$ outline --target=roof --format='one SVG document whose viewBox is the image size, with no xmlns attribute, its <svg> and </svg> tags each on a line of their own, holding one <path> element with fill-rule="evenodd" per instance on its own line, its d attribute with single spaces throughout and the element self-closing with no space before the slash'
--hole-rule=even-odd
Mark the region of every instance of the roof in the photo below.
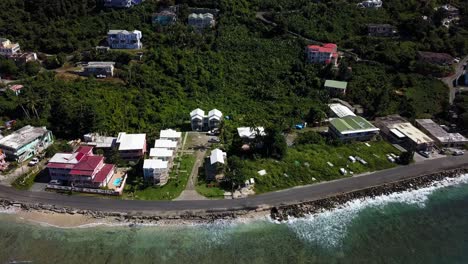
<svg viewBox="0 0 468 264">
<path fill-rule="evenodd" d="M 155 141 L 154 147 L 157 148 L 176 148 L 177 146 L 177 142 L 171 140 L 159 139 Z"/>
<path fill-rule="evenodd" d="M 259 127 L 255 128 L 249 127 L 241 127 L 237 128 L 239 136 L 242 138 L 247 138 L 254 139 L 259 133 L 261 136 L 265 136 L 267 134 L 263 131 L 265 130 L 264 127 Z"/>
<path fill-rule="evenodd" d="M 138 150 L 145 149 L 146 139 L 146 134 L 126 134 L 125 132 L 121 132 L 118 136 L 116 142 L 120 144 L 119 147 L 119 151 L 126 150 Z"/>
<path fill-rule="evenodd" d="M 105 67 L 114 66 L 115 64 L 115 62 L 111 62 L 97 61 L 92 61 L 88 62 L 85 66 L 86 67 Z"/>
<path fill-rule="evenodd" d="M 331 80 L 326 80 L 324 85 L 325 87 L 329 87 L 337 89 L 341 89 L 345 90 L 347 87 L 347 82 Z"/>
<path fill-rule="evenodd" d="M 209 120 L 216 118 L 217 119 L 221 119 L 223 115 L 222 112 L 216 109 L 211 109 L 213 110 L 209 111 L 208 116 Z"/>
<path fill-rule="evenodd" d="M 213 19 L 214 18 L 213 14 L 209 13 L 199 14 L 193 13 L 189 15 L 189 18 L 196 19 L 202 19 L 209 18 Z"/>
<path fill-rule="evenodd" d="M 160 138 L 181 138 L 181 135 L 182 133 L 172 129 L 167 129 L 165 130 L 161 130 L 160 133 Z"/>
<path fill-rule="evenodd" d="M 167 169 L 168 167 L 168 163 L 169 162 L 158 159 L 148 159 L 144 160 L 143 168 L 146 169 Z"/>
<path fill-rule="evenodd" d="M 401 138 L 405 138 L 406 136 L 397 129 L 393 128 L 389 130 L 391 131 L 390 132 L 394 134 L 396 137 Z"/>
<path fill-rule="evenodd" d="M 124 30 L 110 30 L 109 29 L 108 34 L 122 34 L 126 35 L 133 34 L 141 34 L 141 31 L 137 30 L 130 31 Z"/>
<path fill-rule="evenodd" d="M 220 163 L 225 164 L 225 162 L 224 158 L 226 157 L 226 153 L 222 151 L 219 149 L 213 149 L 210 156 L 210 162 L 212 165 L 216 163 Z"/>
<path fill-rule="evenodd" d="M 337 118 L 330 121 L 330 125 L 331 125 L 342 134 L 350 134 L 355 133 L 366 132 L 379 131 L 379 129 L 377 128 L 368 121 L 362 117 L 358 116 L 348 116 L 341 118 Z"/>
<path fill-rule="evenodd" d="M 16 84 L 9 87 L 9 89 L 13 91 L 17 91 L 21 90 L 24 86 L 22 85 Z"/>
<path fill-rule="evenodd" d="M 419 56 L 423 59 L 428 60 L 433 60 L 444 61 L 447 63 L 452 63 L 454 58 L 451 55 L 447 53 L 425 52 L 427 51 L 418 51 Z"/>
<path fill-rule="evenodd" d="M 98 134 L 91 133 L 89 134 L 84 135 L 85 141 L 86 144 L 95 146 L 97 148 L 111 148 L 115 143 L 117 139 L 116 137 L 112 137 L 102 136 Z M 88 142 L 87 140 L 88 138 Z"/>
<path fill-rule="evenodd" d="M 321 46 L 317 45 L 309 45 L 306 47 L 310 50 L 320 52 L 332 53 L 336 53 L 337 47 L 337 45 L 332 43 L 327 43 Z"/>
<path fill-rule="evenodd" d="M 446 131 L 439 125 L 432 120 L 430 119 L 416 119 L 416 123 L 420 126 L 424 128 L 432 137 L 437 139 L 438 141 L 442 143 L 459 142 L 468 142 L 468 139 L 458 133 L 449 133 Z"/>
<path fill-rule="evenodd" d="M 174 151 L 166 148 L 152 148 L 151 147 L 149 156 L 152 157 L 172 157 L 174 153 L 172 152 Z"/>
<path fill-rule="evenodd" d="M 93 182 L 97 182 L 100 183 L 104 182 L 104 181 L 109 174 L 115 167 L 113 164 L 105 164 L 98 173 L 97 173 L 93 179 Z"/>
<path fill-rule="evenodd" d="M 35 127 L 28 125 L 20 129 L 5 137 L 0 140 L 0 146 L 7 147 L 15 150 L 20 148 L 25 145 L 30 143 L 38 138 L 42 137 L 49 132 L 45 127 Z"/>
<path fill-rule="evenodd" d="M 408 122 L 404 123 L 399 123 L 393 124 L 388 127 L 391 129 L 396 129 L 411 140 L 412 141 L 418 144 L 431 143 L 434 141 L 421 131 Z"/>
<path fill-rule="evenodd" d="M 196 109 L 191 112 L 190 113 L 191 118 L 193 119 L 194 117 L 198 117 L 203 118 L 205 116 L 205 112 L 202 109 L 198 108 Z"/>
<path fill-rule="evenodd" d="M 341 104 L 335 103 L 331 104 L 329 104 L 329 106 L 331 110 L 337 116 L 341 118 L 347 116 L 356 116 L 353 111 L 352 111 L 347 107 Z"/>
</svg>

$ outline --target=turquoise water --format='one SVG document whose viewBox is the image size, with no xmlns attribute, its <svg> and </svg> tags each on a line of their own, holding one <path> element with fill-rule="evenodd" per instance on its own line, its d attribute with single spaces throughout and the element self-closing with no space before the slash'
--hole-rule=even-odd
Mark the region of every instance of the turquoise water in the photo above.
<svg viewBox="0 0 468 264">
<path fill-rule="evenodd" d="M 11 261 L 31 261 L 35 263 L 297 263 L 468 263 L 468 184 L 445 183 L 444 187 L 431 187 L 420 190 L 349 203 L 341 208 L 305 218 L 279 224 L 263 219 L 232 223 L 220 222 L 215 224 L 179 227 L 114 227 L 106 226 L 86 228 L 63 229 L 23 223 L 14 219 L 14 215 L 0 214 L 0 263 L 7 263 Z"/>
</svg>

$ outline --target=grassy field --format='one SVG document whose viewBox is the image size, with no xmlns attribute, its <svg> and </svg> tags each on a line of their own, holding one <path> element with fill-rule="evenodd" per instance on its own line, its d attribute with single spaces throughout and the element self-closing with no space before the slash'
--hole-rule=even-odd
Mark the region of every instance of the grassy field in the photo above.
<svg viewBox="0 0 468 264">
<path fill-rule="evenodd" d="M 204 182 L 199 182 L 196 186 L 196 191 L 200 194 L 208 198 L 213 199 L 223 199 L 224 197 L 224 190 L 221 189 L 221 188 L 213 186 L 214 187 L 210 187 Z"/>
<path fill-rule="evenodd" d="M 340 174 L 339 169 L 344 168 L 348 171 L 352 171 L 354 175 L 367 172 L 390 168 L 396 166 L 394 163 L 387 161 L 386 154 L 392 153 L 399 155 L 399 151 L 387 142 L 381 141 L 377 142 L 370 142 L 370 148 L 363 143 L 352 143 L 337 147 L 328 145 L 300 145 L 289 149 L 287 156 L 281 161 L 269 159 L 250 160 L 246 160 L 242 172 L 249 178 L 255 178 L 256 183 L 255 188 L 256 193 L 263 193 L 287 188 L 295 186 L 304 185 L 323 181 L 327 181 L 344 177 L 348 177 L 351 175 L 344 176 Z M 353 163 L 347 158 L 350 156 L 358 156 L 366 161 L 369 164 L 363 165 L 358 162 Z M 257 171 L 266 169 L 267 174 L 263 176 L 258 175 Z M 326 162 L 330 162 L 335 166 L 331 167 Z"/>
<path fill-rule="evenodd" d="M 122 198 L 125 199 L 152 200 L 171 200 L 178 197 L 185 188 L 191 171 L 194 165 L 195 161 L 195 157 L 192 155 L 185 155 L 181 157 L 179 174 L 177 175 L 175 164 L 173 169 L 170 174 L 170 178 L 167 184 L 161 187 L 157 186 L 150 186 L 142 190 L 137 190 L 134 195 L 130 192 L 124 192 Z"/>
</svg>

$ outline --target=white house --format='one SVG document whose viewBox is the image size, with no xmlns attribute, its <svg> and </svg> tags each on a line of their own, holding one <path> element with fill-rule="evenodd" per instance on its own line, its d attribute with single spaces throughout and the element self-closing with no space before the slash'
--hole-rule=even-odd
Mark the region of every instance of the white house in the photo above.
<svg viewBox="0 0 468 264">
<path fill-rule="evenodd" d="M 172 129 L 168 129 L 164 130 L 161 130 L 160 133 L 160 139 L 165 140 L 169 140 L 177 142 L 180 142 L 182 133 Z"/>
<path fill-rule="evenodd" d="M 150 158 L 155 159 L 159 159 L 165 161 L 171 161 L 174 155 L 174 151 L 170 149 L 166 148 L 151 148 L 150 151 L 150 155 L 149 153 Z"/>
<path fill-rule="evenodd" d="M 214 110 L 209 111 L 208 116 L 208 124 L 210 128 L 210 129 L 218 127 L 222 120 L 223 115 L 222 112 L 216 109 L 212 109 Z"/>
<path fill-rule="evenodd" d="M 249 127 L 239 127 L 237 129 L 239 137 L 243 138 L 244 139 L 255 139 L 258 135 L 263 136 L 265 136 L 266 135 L 264 127 L 255 127 L 257 128 Z"/>
<path fill-rule="evenodd" d="M 190 112 L 191 124 L 191 126 L 193 131 L 205 131 L 213 129 L 219 127 L 220 124 L 222 120 L 223 115 L 222 112 L 217 109 L 213 109 L 207 113 L 209 114 L 205 116 L 205 111 L 199 108 L 198 108 Z"/>
<path fill-rule="evenodd" d="M 214 27 L 215 23 L 214 15 L 209 13 L 199 14 L 193 13 L 189 15 L 188 20 L 188 24 L 193 27 L 197 29 L 202 29 L 210 27 Z"/>
<path fill-rule="evenodd" d="M 225 164 L 225 160 L 227 156 L 226 152 L 221 151 L 223 150 L 217 149 L 213 149 L 210 156 L 210 164 L 213 165 L 217 163 Z"/>
<path fill-rule="evenodd" d="M 15 54 L 19 52 L 20 50 L 20 45 L 17 43 L 13 43 L 8 39 L 4 38 L 0 38 L 0 55 L 6 56 L 10 56 Z"/>
<path fill-rule="evenodd" d="M 145 161 L 144 159 L 143 170 L 144 178 L 149 181 L 150 181 L 159 185 L 164 185 L 167 183 L 168 179 L 169 172 L 168 163 L 169 162 L 157 159 L 146 159 Z"/>
<path fill-rule="evenodd" d="M 142 32 L 138 30 L 129 31 L 125 30 L 109 30 L 107 36 L 107 40 L 110 47 L 110 48 L 115 49 L 142 49 L 142 45 L 141 40 L 142 36 Z"/>
<path fill-rule="evenodd" d="M 177 148 L 177 142 L 171 140 L 163 139 L 158 139 L 155 141 L 154 148 L 164 148 L 175 151 Z"/>
<path fill-rule="evenodd" d="M 116 142 L 118 146 L 118 150 L 122 159 L 127 160 L 137 160 L 144 156 L 146 152 L 146 134 L 126 134 L 124 131 L 118 134 Z"/>
</svg>

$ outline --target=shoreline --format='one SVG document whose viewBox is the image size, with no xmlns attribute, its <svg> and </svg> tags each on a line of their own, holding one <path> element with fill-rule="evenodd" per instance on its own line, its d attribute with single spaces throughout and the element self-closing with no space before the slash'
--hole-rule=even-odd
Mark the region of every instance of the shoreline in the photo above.
<svg viewBox="0 0 468 264">
<path fill-rule="evenodd" d="M 164 213 L 146 214 L 135 212 L 113 212 L 82 210 L 65 207 L 61 208 L 53 205 L 31 204 L 4 199 L 0 199 L 0 210 L 7 214 L 14 215 L 17 220 L 45 226 L 50 226 L 60 228 L 80 228 L 100 226 L 167 226 L 198 225 L 214 223 L 218 221 L 228 221 L 241 220 L 246 221 L 263 218 L 281 222 L 294 218 L 301 218 L 307 215 L 319 213 L 324 210 L 330 210 L 343 205 L 352 200 L 369 198 L 401 192 L 420 189 L 447 178 L 455 178 L 468 173 L 468 167 L 442 171 L 418 176 L 398 181 L 356 190 L 308 201 L 303 201 L 292 204 L 286 204 L 278 206 L 266 206 L 247 209 L 219 211 L 180 212 L 176 214 L 169 212 Z"/>
</svg>

